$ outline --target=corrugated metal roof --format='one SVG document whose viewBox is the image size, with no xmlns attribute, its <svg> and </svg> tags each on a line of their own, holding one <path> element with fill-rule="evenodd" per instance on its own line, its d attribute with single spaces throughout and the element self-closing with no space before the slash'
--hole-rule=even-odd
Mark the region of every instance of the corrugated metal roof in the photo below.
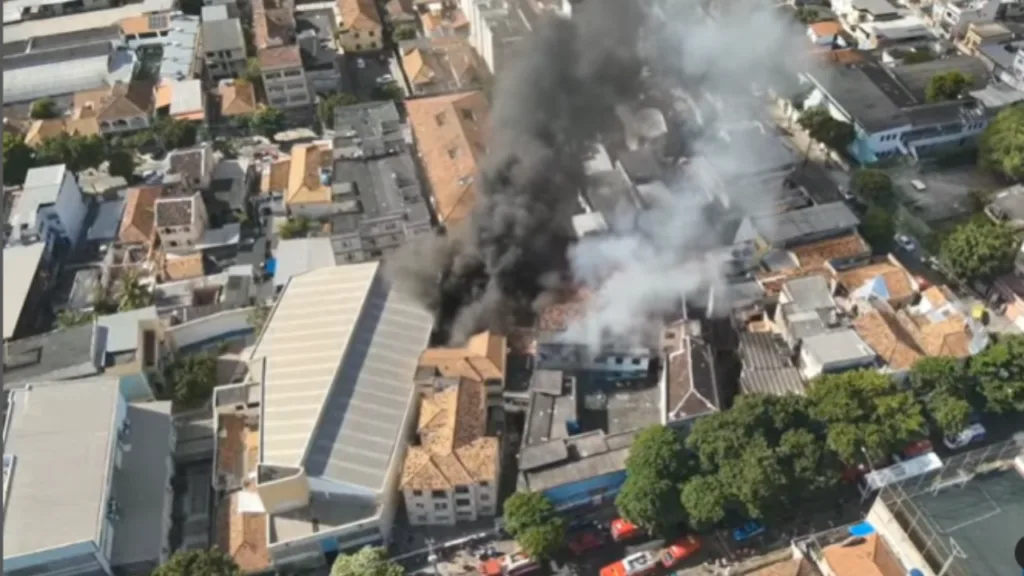
<svg viewBox="0 0 1024 576">
<path fill-rule="evenodd" d="M 308 474 L 379 491 L 382 487 L 389 463 L 414 391 L 413 376 L 419 356 L 428 343 L 433 317 L 407 297 L 387 287 L 377 262 L 318 269 L 292 278 L 271 315 L 265 331 L 252 354 L 252 358 L 267 358 L 264 380 L 262 462 L 291 468 L 304 464 Z"/>
</svg>

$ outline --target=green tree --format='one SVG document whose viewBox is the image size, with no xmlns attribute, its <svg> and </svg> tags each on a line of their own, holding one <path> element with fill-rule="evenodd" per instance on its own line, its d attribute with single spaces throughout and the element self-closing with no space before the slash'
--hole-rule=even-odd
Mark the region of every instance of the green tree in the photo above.
<svg viewBox="0 0 1024 576">
<path fill-rule="evenodd" d="M 165 117 L 160 117 L 154 124 L 152 132 L 153 136 L 165 151 L 192 146 L 196 144 L 198 130 L 196 125 L 192 122 Z"/>
<path fill-rule="evenodd" d="M 919 50 L 911 50 L 902 55 L 902 64 L 912 64 L 928 62 L 935 60 L 935 56 L 929 51 L 925 49 Z"/>
<path fill-rule="evenodd" d="M 353 554 L 338 555 L 331 568 L 331 576 L 402 576 L 406 573 L 402 567 L 388 558 L 386 550 L 382 548 L 365 547 Z"/>
<path fill-rule="evenodd" d="M 685 483 L 682 488 L 682 504 L 687 513 L 691 525 L 698 530 L 705 530 L 722 521 L 725 517 L 731 497 L 716 475 L 708 475 L 706 476 L 696 476 Z"/>
<path fill-rule="evenodd" d="M 1021 244 L 1008 226 L 994 223 L 982 216 L 955 228 L 943 241 L 941 247 L 941 258 L 957 277 L 964 280 L 988 282 L 1002 275 L 1012 271 L 1015 259 Z"/>
<path fill-rule="evenodd" d="M 947 72 L 938 74 L 932 77 L 927 85 L 925 94 L 927 102 L 932 103 L 959 99 L 964 96 L 973 83 L 973 78 L 957 70 L 952 70 Z"/>
<path fill-rule="evenodd" d="M 920 406 L 909 391 L 900 391 L 889 375 L 871 370 L 860 370 L 821 376 L 812 382 L 808 392 L 812 415 L 827 425 L 827 444 L 847 464 L 862 461 L 866 455 L 872 463 L 883 459 L 925 433 L 926 427 Z"/>
<path fill-rule="evenodd" d="M 120 280 L 117 301 L 117 308 L 119 312 L 123 312 L 146 307 L 152 304 L 153 297 L 149 288 L 144 284 L 138 271 L 134 269 L 128 269 Z"/>
<path fill-rule="evenodd" d="M 888 253 L 891 248 L 896 229 L 894 218 L 890 211 L 878 205 L 871 205 L 861 221 L 860 228 L 861 234 L 877 253 Z"/>
<path fill-rule="evenodd" d="M 377 100 L 393 100 L 400 103 L 404 98 L 405 94 L 401 87 L 395 82 L 379 86 L 374 89 L 374 98 Z"/>
<path fill-rule="evenodd" d="M 107 145 L 105 141 L 98 135 L 87 136 L 62 132 L 55 136 L 44 140 L 36 151 L 36 165 L 64 164 L 73 172 L 79 172 L 86 169 L 98 167 L 106 158 Z"/>
<path fill-rule="evenodd" d="M 811 416 L 809 400 L 800 396 L 756 396 L 741 396 L 730 410 L 707 416 L 696 423 L 685 443 L 697 456 L 704 479 L 695 486 L 715 487 L 717 501 L 725 502 L 747 517 L 763 518 L 780 515 L 807 498 L 823 494 L 834 488 L 839 465 L 835 455 L 826 447 L 826 435 L 823 425 Z M 717 516 L 701 505 L 693 520 L 698 526 L 713 522 Z M 693 505 L 698 489 L 692 487 L 690 496 L 685 495 L 689 482 L 683 489 L 683 503 Z M 687 507 L 687 511 L 692 515 L 696 512 Z"/>
<path fill-rule="evenodd" d="M 59 115 L 55 102 L 49 98 L 42 98 L 33 102 L 30 109 L 30 116 L 34 119 L 50 119 L 58 117 Z"/>
<path fill-rule="evenodd" d="M 823 18 L 821 13 L 818 9 L 811 7 L 799 7 L 795 13 L 796 19 L 801 23 L 807 25 L 813 24 L 822 20 Z"/>
<path fill-rule="evenodd" d="M 971 359 L 969 373 L 978 380 L 981 393 L 984 397 L 987 411 L 1002 413 L 1024 411 L 1024 335 L 1006 335 Z"/>
<path fill-rule="evenodd" d="M 241 576 L 242 572 L 231 557 L 214 547 L 209 550 L 180 551 L 175 553 L 162 565 L 152 572 L 151 576 L 193 576 L 201 574 L 205 576 Z"/>
<path fill-rule="evenodd" d="M 855 131 L 852 125 L 834 118 L 828 110 L 823 108 L 811 108 L 802 113 L 798 121 L 799 125 L 808 132 L 811 138 L 835 150 L 845 150 L 853 141 L 855 137 Z"/>
<path fill-rule="evenodd" d="M 675 430 L 665 426 L 653 426 L 640 432 L 632 444 L 627 462 L 627 479 L 616 499 L 616 505 L 620 514 L 626 519 L 652 533 L 663 534 L 685 521 L 685 513 L 682 506 L 680 488 L 687 475 L 687 452 L 682 438 Z"/>
<path fill-rule="evenodd" d="M 133 152 L 125 148 L 116 148 L 110 152 L 108 159 L 108 171 L 110 175 L 121 177 L 130 182 L 131 182 L 134 176 L 135 164 L 135 160 Z"/>
<path fill-rule="evenodd" d="M 165 391 L 170 393 L 172 399 L 185 405 L 192 406 L 203 403 L 209 399 L 217 379 L 217 358 L 211 353 L 181 355 L 168 365 L 164 375 L 166 384 Z"/>
<path fill-rule="evenodd" d="M 285 120 L 283 112 L 275 108 L 264 106 L 257 110 L 250 118 L 250 128 L 253 133 L 269 137 L 285 129 Z"/>
<path fill-rule="evenodd" d="M 312 228 L 312 222 L 304 216 L 300 216 L 296 218 L 288 220 L 279 227 L 278 232 L 280 238 L 285 239 L 304 237 L 309 233 Z"/>
<path fill-rule="evenodd" d="M 57 323 L 59 328 L 68 328 L 90 323 L 95 319 L 95 313 L 68 309 L 60 311 L 57 315 Z"/>
<path fill-rule="evenodd" d="M 8 132 L 3 132 L 3 182 L 5 186 L 15 186 L 20 185 L 24 182 L 27 171 L 34 165 L 34 151 L 26 144 L 21 136 Z"/>
<path fill-rule="evenodd" d="M 909 379 L 912 391 L 922 404 L 939 430 L 944 434 L 950 435 L 958 433 L 967 426 L 972 411 L 970 379 L 963 365 L 958 359 L 947 357 L 927 357 L 918 361 L 910 372 Z"/>
<path fill-rule="evenodd" d="M 873 169 L 858 169 L 852 174 L 850 182 L 850 191 L 867 203 L 888 207 L 892 207 L 896 202 L 893 183 L 890 177 L 884 171 Z"/>
<path fill-rule="evenodd" d="M 254 84 L 258 83 L 263 78 L 258 58 L 250 58 L 247 62 L 246 68 L 242 78 Z"/>
<path fill-rule="evenodd" d="M 1001 110 L 989 124 L 979 140 L 979 163 L 983 168 L 997 173 L 1011 180 L 1018 180 L 1024 177 L 1024 105 L 1014 105 Z"/>
<path fill-rule="evenodd" d="M 395 43 L 401 42 L 402 41 L 415 39 L 418 36 L 416 27 L 411 25 L 398 26 L 393 33 L 393 39 Z"/>
<path fill-rule="evenodd" d="M 535 558 L 548 558 L 564 545 L 566 528 L 563 519 L 559 517 L 549 500 L 540 492 L 516 492 L 505 501 L 503 517 L 506 531 L 514 538 L 528 555 Z"/>
<path fill-rule="evenodd" d="M 322 99 L 318 104 L 318 115 L 324 127 L 333 128 L 334 124 L 334 115 L 337 108 L 355 104 L 359 101 L 355 96 L 349 93 L 336 93 Z"/>
</svg>

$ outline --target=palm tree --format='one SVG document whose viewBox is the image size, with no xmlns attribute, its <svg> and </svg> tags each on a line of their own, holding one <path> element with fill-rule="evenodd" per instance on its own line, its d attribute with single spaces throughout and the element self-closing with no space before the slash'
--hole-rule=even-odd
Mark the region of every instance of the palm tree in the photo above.
<svg viewBox="0 0 1024 576">
<path fill-rule="evenodd" d="M 120 281 L 120 287 L 118 301 L 118 311 L 123 312 L 142 308 L 150 305 L 152 301 L 152 295 L 148 287 L 142 284 L 140 275 L 138 271 L 134 269 L 127 270 Z"/>
</svg>

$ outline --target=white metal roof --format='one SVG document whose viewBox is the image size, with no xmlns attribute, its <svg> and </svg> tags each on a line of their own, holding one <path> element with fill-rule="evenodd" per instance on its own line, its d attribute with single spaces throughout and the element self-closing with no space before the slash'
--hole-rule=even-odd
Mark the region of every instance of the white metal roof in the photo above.
<svg viewBox="0 0 1024 576">
<path fill-rule="evenodd" d="M 261 462 L 290 467 L 305 466 L 307 474 L 380 492 L 396 443 L 400 440 L 401 424 L 413 401 L 413 377 L 420 353 L 427 346 L 433 322 L 432 316 L 409 298 L 388 288 L 378 262 L 321 268 L 292 278 L 282 294 L 251 357 L 267 359 L 263 382 L 262 423 L 263 436 Z"/>
<path fill-rule="evenodd" d="M 3 338 L 6 340 L 12 337 L 23 309 L 28 293 L 41 261 L 45 246 L 40 242 L 28 245 L 4 247 L 3 256 L 4 284 L 3 289 Z"/>
<path fill-rule="evenodd" d="M 335 263 L 335 258 L 330 238 L 322 237 L 298 238 L 280 240 L 275 250 L 276 266 L 274 273 L 274 287 L 285 285 L 294 276 L 323 267 L 333 267 Z"/>
</svg>

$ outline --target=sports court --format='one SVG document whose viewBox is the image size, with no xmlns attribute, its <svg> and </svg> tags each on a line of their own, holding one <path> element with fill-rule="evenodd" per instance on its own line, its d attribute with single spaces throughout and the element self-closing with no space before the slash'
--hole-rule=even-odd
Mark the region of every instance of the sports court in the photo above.
<svg viewBox="0 0 1024 576">
<path fill-rule="evenodd" d="M 951 576 L 1013 575 L 1020 574 L 1021 569 L 1014 560 L 1014 546 L 1024 534 L 1024 479 L 1011 467 L 1004 470 L 994 471 L 976 476 L 966 483 L 952 485 L 937 491 L 923 491 L 909 498 L 921 515 L 910 535 L 915 540 L 922 538 L 933 541 L 938 549 L 933 559 L 938 561 L 938 569 L 948 557 L 950 550 L 956 558 L 947 574 Z"/>
</svg>

